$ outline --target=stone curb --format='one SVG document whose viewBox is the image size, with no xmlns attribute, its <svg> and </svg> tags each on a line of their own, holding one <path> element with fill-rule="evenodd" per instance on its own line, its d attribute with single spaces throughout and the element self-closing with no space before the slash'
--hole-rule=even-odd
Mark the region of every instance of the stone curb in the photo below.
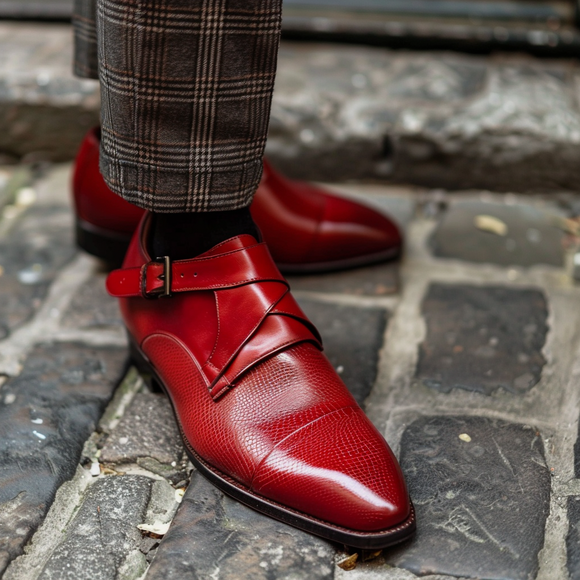
<svg viewBox="0 0 580 580">
<path fill-rule="evenodd" d="M 446 53 L 407 52 L 357 46 L 282 42 L 267 151 L 270 158 L 290 176 L 323 181 L 369 180 L 402 182 L 451 189 L 475 188 L 517 192 L 575 190 L 580 182 L 580 70 L 576 62 L 566 60 L 546 61 L 524 56 L 483 57 Z M 71 74 L 72 43 L 70 26 L 59 24 L 0 23 L 0 55 L 11 55 L 0 58 L 0 158 L 56 161 L 72 159 L 86 130 L 99 122 L 99 98 L 97 81 L 75 79 Z"/>
</svg>

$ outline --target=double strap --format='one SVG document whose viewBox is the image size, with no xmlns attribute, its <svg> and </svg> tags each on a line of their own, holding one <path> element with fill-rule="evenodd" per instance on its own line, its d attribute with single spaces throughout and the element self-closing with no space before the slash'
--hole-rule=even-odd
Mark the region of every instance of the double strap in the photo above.
<svg viewBox="0 0 580 580">
<path fill-rule="evenodd" d="M 309 341 L 322 350 L 322 342 L 319 334 L 290 293 L 288 284 L 274 263 L 265 244 L 261 243 L 212 256 L 172 262 L 167 258 L 146 263 L 140 268 L 126 268 L 111 272 L 107 280 L 107 288 L 110 294 L 122 298 L 170 298 L 173 293 L 214 291 L 219 330 L 209 360 L 198 361 L 212 397 L 217 400 L 233 387 L 238 379 L 261 361 L 291 346 Z"/>
</svg>

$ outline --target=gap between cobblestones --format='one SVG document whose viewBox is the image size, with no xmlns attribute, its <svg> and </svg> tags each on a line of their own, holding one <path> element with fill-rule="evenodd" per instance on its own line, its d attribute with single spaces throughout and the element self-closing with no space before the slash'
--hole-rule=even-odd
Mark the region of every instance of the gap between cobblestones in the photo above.
<svg viewBox="0 0 580 580">
<path fill-rule="evenodd" d="M 74 295 L 82 285 L 89 280 L 95 269 L 95 263 L 93 259 L 83 255 L 78 255 L 71 264 L 65 267 L 52 284 L 47 297 L 41 307 L 31 320 L 14 331 L 10 337 L 0 343 L 0 373 L 9 376 L 17 376 L 21 370 L 21 362 L 29 351 L 39 342 L 56 337 L 62 317 Z"/>
<path fill-rule="evenodd" d="M 339 305 L 351 306 L 363 309 L 380 308 L 389 311 L 394 310 L 400 300 L 399 296 L 387 296 L 383 297 L 365 296 L 342 294 L 324 293 L 304 291 L 293 291 L 293 295 L 298 299 L 309 299 L 321 302 Z"/>
</svg>

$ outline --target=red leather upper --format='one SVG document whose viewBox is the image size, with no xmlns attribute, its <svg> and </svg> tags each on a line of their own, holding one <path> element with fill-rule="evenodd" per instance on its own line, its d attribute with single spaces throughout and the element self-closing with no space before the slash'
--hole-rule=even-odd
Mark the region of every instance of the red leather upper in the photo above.
<svg viewBox="0 0 580 580">
<path fill-rule="evenodd" d="M 85 137 L 78 152 L 73 173 L 73 199 L 77 215 L 83 220 L 101 229 L 109 230 L 115 233 L 132 235 L 143 215 L 144 210 L 126 201 L 112 192 L 106 184 L 99 170 L 100 128 L 96 127 L 90 130 Z"/>
<path fill-rule="evenodd" d="M 130 334 L 156 370 L 169 391 L 187 441 L 204 461 L 259 495 L 309 515 L 349 529 L 368 532 L 388 529 L 406 520 L 411 510 L 402 473 L 389 447 L 359 407 L 321 351 L 320 337 L 289 293 L 288 286 L 272 262 L 266 247 L 247 235 L 231 239 L 195 259 L 173 263 L 172 297 L 149 300 L 141 296 L 157 290 L 163 283 L 164 267 L 152 262 L 145 249 L 148 223 L 146 219 L 132 242 L 122 270 L 111 273 L 107 289 L 120 297 L 122 313 Z"/>
<path fill-rule="evenodd" d="M 309 183 L 290 180 L 275 172 L 268 161 L 264 159 L 264 171 L 261 183 L 251 207 L 252 215 L 269 247 L 276 262 L 284 265 L 299 264 L 339 262 L 346 259 L 383 252 L 388 249 L 397 249 L 401 247 L 402 239 L 399 229 L 390 219 L 374 210 L 361 204 L 329 193 Z"/>
<path fill-rule="evenodd" d="M 265 159 L 263 176 L 251 207 L 252 215 L 266 242 L 275 261 L 285 267 L 301 266 L 311 264 L 330 264 L 362 256 L 379 254 L 390 250 L 397 251 L 402 245 L 401 235 L 396 225 L 385 216 L 359 203 L 333 195 L 310 184 L 288 180 L 274 170 Z M 83 142 L 76 160 L 73 181 L 73 194 L 77 213 L 81 219 L 96 227 L 113 233 L 132 235 L 145 211 L 120 198 L 108 188 L 99 171 L 100 130 L 96 128 L 89 132 Z"/>
</svg>

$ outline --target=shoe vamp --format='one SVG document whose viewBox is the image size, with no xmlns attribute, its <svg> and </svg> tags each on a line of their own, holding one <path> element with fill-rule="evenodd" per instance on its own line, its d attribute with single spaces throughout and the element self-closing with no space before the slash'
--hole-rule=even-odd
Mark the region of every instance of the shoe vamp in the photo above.
<svg viewBox="0 0 580 580">
<path fill-rule="evenodd" d="M 184 435 L 195 452 L 211 465 L 249 487 L 259 465 L 277 445 L 297 431 L 321 417 L 336 410 L 357 405 L 324 356 L 312 344 L 302 344 L 273 356 L 246 373 L 226 395 L 216 401 L 210 395 L 208 385 L 202 377 L 198 364 L 180 341 L 165 334 L 149 336 L 143 343 L 143 349 L 157 370 L 170 395 Z"/>
</svg>

